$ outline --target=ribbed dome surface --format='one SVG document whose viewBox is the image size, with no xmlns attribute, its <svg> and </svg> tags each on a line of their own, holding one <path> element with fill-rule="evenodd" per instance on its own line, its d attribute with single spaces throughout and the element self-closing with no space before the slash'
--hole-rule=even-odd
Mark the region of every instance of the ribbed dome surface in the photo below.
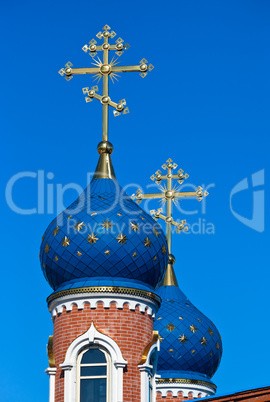
<svg viewBox="0 0 270 402">
<path fill-rule="evenodd" d="M 162 304 L 157 314 L 154 329 L 159 331 L 161 338 L 161 348 L 158 361 L 158 373 L 164 378 L 183 378 L 183 372 L 188 372 L 199 373 L 211 378 L 217 370 L 222 354 L 222 345 L 221 338 L 218 331 L 212 322 L 194 306 L 177 286 L 163 286 L 155 291 L 162 298 Z"/>
<path fill-rule="evenodd" d="M 125 193 L 118 184 L 116 180 L 101 178 L 92 181 L 83 193 L 70 207 L 51 222 L 44 235 L 40 251 L 41 265 L 45 276 L 51 287 L 56 290 L 62 285 L 70 281 L 74 284 L 77 279 L 81 282 L 90 278 L 111 278 L 140 283 L 154 288 L 163 277 L 168 258 L 166 238 L 160 226 Z"/>
</svg>

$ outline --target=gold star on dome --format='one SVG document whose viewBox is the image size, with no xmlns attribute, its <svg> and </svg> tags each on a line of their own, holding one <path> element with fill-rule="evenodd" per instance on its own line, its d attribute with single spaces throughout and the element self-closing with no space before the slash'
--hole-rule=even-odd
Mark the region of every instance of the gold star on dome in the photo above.
<svg viewBox="0 0 270 402">
<path fill-rule="evenodd" d="M 137 255 L 137 253 L 135 251 L 132 256 L 135 258 Z"/>
<path fill-rule="evenodd" d="M 212 353 L 210 353 L 209 356 L 212 357 Z"/>
<path fill-rule="evenodd" d="M 167 331 L 171 332 L 175 330 L 175 325 L 170 323 L 171 324 L 168 324 L 166 328 L 167 328 Z"/>
<path fill-rule="evenodd" d="M 93 216 L 97 215 L 97 212 L 93 212 L 92 214 L 91 212 L 91 216 Z"/>
<path fill-rule="evenodd" d="M 216 349 L 219 350 L 220 349 L 220 345 L 218 341 L 216 344 Z"/>
<path fill-rule="evenodd" d="M 122 214 L 121 213 L 117 213 L 118 216 L 122 216 Z"/>
<path fill-rule="evenodd" d="M 109 221 L 108 218 L 107 219 L 103 221 L 101 225 L 103 226 L 103 228 L 107 229 L 105 230 L 111 229 L 113 224 L 112 221 Z"/>
<path fill-rule="evenodd" d="M 180 335 L 179 338 L 180 343 L 181 343 L 185 344 L 188 340 L 187 335 L 186 337 L 183 333 L 183 335 Z"/>
<path fill-rule="evenodd" d="M 150 239 L 147 237 L 144 241 L 144 246 L 148 248 L 150 248 L 152 244 Z"/>
<path fill-rule="evenodd" d="M 193 351 L 190 353 L 195 354 L 195 350 L 191 350 Z"/>
<path fill-rule="evenodd" d="M 96 243 L 98 239 L 96 234 L 92 233 L 91 235 L 89 234 L 87 238 L 87 243 L 96 244 Z"/>
<path fill-rule="evenodd" d="M 58 260 L 58 257 L 56 255 L 54 259 L 57 263 Z"/>
<path fill-rule="evenodd" d="M 45 268 L 45 263 L 43 263 L 43 268 Z"/>
<path fill-rule="evenodd" d="M 75 226 L 75 230 L 77 230 L 78 232 L 86 225 L 82 224 L 84 223 L 79 221 Z"/>
<path fill-rule="evenodd" d="M 202 319 L 198 318 L 198 321 L 201 322 L 201 320 Z"/>
<path fill-rule="evenodd" d="M 82 254 L 80 251 L 77 251 L 77 254 L 79 257 L 83 255 Z"/>
<path fill-rule="evenodd" d="M 145 220 L 145 218 L 141 216 L 141 219 L 144 220 Z"/>
<path fill-rule="evenodd" d="M 110 251 L 108 250 L 107 249 L 104 253 L 106 254 L 104 255 L 110 255 Z"/>
<path fill-rule="evenodd" d="M 202 337 L 200 341 L 201 343 L 201 345 L 206 346 L 207 344 L 207 339 L 204 337 Z"/>
<path fill-rule="evenodd" d="M 137 232 L 139 229 L 139 225 L 134 222 L 131 222 L 130 226 L 133 231 Z"/>
<path fill-rule="evenodd" d="M 66 218 L 69 219 L 73 216 L 71 215 L 70 215 Z"/>
<path fill-rule="evenodd" d="M 161 320 L 163 318 L 160 316 L 156 319 Z"/>
<path fill-rule="evenodd" d="M 219 336 L 220 340 L 222 340 L 220 333 Z"/>
<path fill-rule="evenodd" d="M 69 237 L 65 236 L 62 240 L 62 242 L 61 242 L 63 247 L 65 247 L 65 248 L 70 245 L 70 241 Z"/>
<path fill-rule="evenodd" d="M 173 349 L 169 349 L 169 352 L 172 353 L 173 353 Z"/>
<path fill-rule="evenodd" d="M 159 237 L 160 236 L 160 232 L 155 228 L 154 227 L 153 232 L 156 237 Z"/>
<path fill-rule="evenodd" d="M 55 229 L 54 229 L 52 234 L 54 235 L 52 236 L 56 236 L 57 235 L 59 231 L 59 227 L 57 226 L 56 225 Z"/>
<path fill-rule="evenodd" d="M 45 253 L 47 254 L 48 253 L 50 248 L 48 243 L 46 243 L 45 248 Z"/>
<path fill-rule="evenodd" d="M 127 237 L 121 233 L 121 234 L 118 235 L 116 239 L 119 241 L 117 242 L 122 244 L 120 245 L 126 244 Z"/>
<path fill-rule="evenodd" d="M 198 332 L 197 331 L 197 327 L 196 326 L 192 324 L 191 326 L 190 324 L 190 331 L 194 333 Z"/>
<path fill-rule="evenodd" d="M 165 256 L 166 252 L 166 247 L 164 244 L 162 247 L 162 254 L 164 254 Z"/>
<path fill-rule="evenodd" d="M 213 337 L 213 332 L 211 328 L 209 328 L 208 331 L 211 337 L 212 335 Z"/>
<path fill-rule="evenodd" d="M 157 256 L 156 255 L 153 259 L 155 262 L 157 260 Z"/>
<path fill-rule="evenodd" d="M 161 343 L 163 342 L 164 338 L 160 335 L 159 334 L 159 339 Z"/>
<path fill-rule="evenodd" d="M 178 318 L 181 320 L 183 320 L 183 317 L 181 316 Z"/>
<path fill-rule="evenodd" d="M 42 237 L 42 243 L 45 237 L 45 232 Z"/>
</svg>

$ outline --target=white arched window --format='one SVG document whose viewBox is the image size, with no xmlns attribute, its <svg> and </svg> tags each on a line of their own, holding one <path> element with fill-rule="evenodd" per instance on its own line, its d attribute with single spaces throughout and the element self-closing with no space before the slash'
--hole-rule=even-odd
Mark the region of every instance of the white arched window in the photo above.
<svg viewBox="0 0 270 402">
<path fill-rule="evenodd" d="M 123 370 L 127 363 L 123 358 L 120 348 L 112 338 L 99 332 L 92 323 L 91 327 L 83 334 L 74 340 L 70 345 L 66 353 L 65 361 L 60 365 L 64 371 L 64 402 L 123 402 Z"/>
<path fill-rule="evenodd" d="M 86 350 L 85 350 L 79 354 L 77 364 L 77 402 L 110 402 L 110 359 L 108 353 L 96 347 L 92 347 Z"/>
</svg>

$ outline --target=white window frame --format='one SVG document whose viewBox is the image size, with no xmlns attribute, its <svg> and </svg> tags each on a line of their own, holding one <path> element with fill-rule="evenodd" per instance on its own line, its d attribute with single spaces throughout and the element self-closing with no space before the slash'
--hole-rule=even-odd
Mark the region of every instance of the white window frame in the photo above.
<svg viewBox="0 0 270 402">
<path fill-rule="evenodd" d="M 110 402 L 110 371 L 111 373 L 110 366 L 110 358 L 108 354 L 105 349 L 104 351 L 100 346 L 95 346 L 93 347 L 91 346 L 86 349 L 82 351 L 81 352 L 78 356 L 77 363 L 77 383 L 76 392 L 77 402 L 80 402 L 80 393 L 81 381 L 82 377 L 86 377 L 85 376 L 81 376 L 81 367 L 106 367 L 106 375 L 102 376 L 89 376 L 90 380 L 91 378 L 93 379 L 106 378 L 106 402 Z M 97 363 L 81 364 L 81 360 L 82 360 L 84 354 L 90 350 L 92 349 L 96 349 L 101 351 L 105 354 L 106 363 Z"/>
<path fill-rule="evenodd" d="M 77 384 L 77 372 L 78 356 L 86 349 L 94 345 L 100 348 L 108 354 L 108 359 L 110 362 L 110 366 L 108 378 L 110 379 L 109 384 L 109 389 L 108 400 L 111 402 L 123 402 L 123 370 L 127 365 L 127 363 L 123 357 L 120 349 L 116 342 L 110 337 L 98 331 L 95 327 L 94 322 L 87 331 L 72 342 L 67 350 L 64 362 L 60 365 L 64 372 L 64 402 L 76 402 Z"/>
<path fill-rule="evenodd" d="M 156 402 L 156 378 L 157 364 L 158 354 L 160 350 L 160 340 L 158 339 L 151 347 L 148 353 L 145 363 L 138 366 L 141 373 L 141 402 Z M 155 367 L 149 363 L 153 354 L 156 359 L 156 363 Z M 150 401 L 150 394 L 152 399 Z M 151 394 L 150 392 L 150 386 L 151 388 Z"/>
</svg>

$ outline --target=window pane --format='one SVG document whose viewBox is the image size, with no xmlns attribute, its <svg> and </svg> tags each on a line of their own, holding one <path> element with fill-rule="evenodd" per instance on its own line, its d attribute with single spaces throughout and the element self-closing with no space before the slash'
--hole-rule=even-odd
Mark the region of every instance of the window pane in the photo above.
<svg viewBox="0 0 270 402">
<path fill-rule="evenodd" d="M 106 379 L 81 379 L 80 385 L 80 402 L 106 402 Z"/>
<path fill-rule="evenodd" d="M 91 367 L 87 366 L 89 367 L 81 367 L 81 376 L 103 376 L 107 374 L 107 367 L 105 366 L 97 366 Z"/>
<path fill-rule="evenodd" d="M 81 362 L 82 364 L 102 363 L 106 363 L 106 358 L 104 353 L 98 349 L 89 349 L 83 356 Z"/>
</svg>

